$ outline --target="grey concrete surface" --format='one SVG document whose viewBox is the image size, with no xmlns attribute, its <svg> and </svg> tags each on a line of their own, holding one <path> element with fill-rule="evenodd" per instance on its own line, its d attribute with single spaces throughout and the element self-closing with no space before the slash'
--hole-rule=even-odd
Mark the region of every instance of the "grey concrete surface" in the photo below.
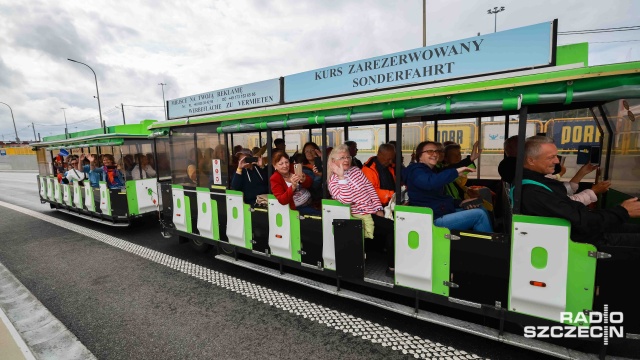
<svg viewBox="0 0 640 360">
<path fill-rule="evenodd" d="M 0 156 L 0 170 L 33 170 L 38 171 L 38 166 L 37 161 L 35 155 L 7 155 L 3 156 Z"/>
</svg>

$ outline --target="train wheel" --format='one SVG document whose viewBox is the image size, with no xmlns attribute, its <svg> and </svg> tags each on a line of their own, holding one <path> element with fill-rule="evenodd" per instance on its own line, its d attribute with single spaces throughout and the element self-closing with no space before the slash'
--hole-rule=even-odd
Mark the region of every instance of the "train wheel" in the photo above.
<svg viewBox="0 0 640 360">
<path fill-rule="evenodd" d="M 202 240 L 191 239 L 190 243 L 191 247 L 197 252 L 200 253 L 204 253 L 208 251 L 212 248 L 212 245 L 207 243 Z"/>
</svg>

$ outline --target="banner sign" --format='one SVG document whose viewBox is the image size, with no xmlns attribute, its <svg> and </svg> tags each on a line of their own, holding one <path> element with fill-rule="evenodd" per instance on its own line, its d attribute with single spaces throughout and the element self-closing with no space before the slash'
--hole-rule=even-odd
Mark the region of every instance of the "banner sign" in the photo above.
<svg viewBox="0 0 640 360">
<path fill-rule="evenodd" d="M 456 78 L 473 76 L 545 66 L 554 65 L 553 50 L 554 40 L 553 21 L 534 25 L 401 52 L 342 64 L 287 76 L 284 79 L 284 102 L 290 102 L 386 88 L 410 84 L 434 82 Z"/>
<path fill-rule="evenodd" d="M 441 142 L 452 141 L 460 145 L 462 150 L 472 149 L 473 144 L 475 137 L 475 124 L 438 124 L 438 141 Z M 426 128 L 427 139 L 431 140 L 435 139 L 434 134 L 435 127 L 429 124 Z"/>
<path fill-rule="evenodd" d="M 548 123 L 548 135 L 554 139 L 554 142 L 559 150 L 577 150 L 579 145 L 597 146 L 600 142 L 600 133 L 594 120 L 591 119 L 587 120 L 550 120 Z"/>
<path fill-rule="evenodd" d="M 504 122 L 500 123 L 483 123 L 482 136 L 483 134 L 482 147 L 485 149 L 504 149 L 505 134 Z M 534 122 L 528 121 L 526 125 L 526 137 L 537 135 L 536 123 Z M 509 137 L 513 136 L 518 134 L 519 127 L 518 123 L 514 122 L 509 124 Z"/>
<path fill-rule="evenodd" d="M 208 92 L 167 101 L 168 119 L 174 119 L 215 113 L 250 108 L 259 107 L 277 104 L 280 102 L 280 83 L 279 79 L 272 79 L 255 83 L 232 87 Z"/>
</svg>

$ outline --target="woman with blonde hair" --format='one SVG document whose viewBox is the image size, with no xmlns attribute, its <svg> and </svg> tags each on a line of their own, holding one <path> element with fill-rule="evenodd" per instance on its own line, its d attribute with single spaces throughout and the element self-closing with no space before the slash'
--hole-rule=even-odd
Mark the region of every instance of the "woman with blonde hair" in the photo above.
<svg viewBox="0 0 640 360">
<path fill-rule="evenodd" d="M 383 243 L 387 249 L 388 275 L 392 275 L 394 268 L 394 225 L 393 221 L 385 218 L 382 205 L 373 186 L 357 166 L 352 166 L 352 159 L 348 146 L 343 144 L 334 148 L 329 156 L 327 177 L 329 190 L 333 198 L 341 203 L 350 205 L 352 216 L 362 219 L 363 223 L 365 239 L 365 249 L 370 249 L 373 242 Z"/>
</svg>

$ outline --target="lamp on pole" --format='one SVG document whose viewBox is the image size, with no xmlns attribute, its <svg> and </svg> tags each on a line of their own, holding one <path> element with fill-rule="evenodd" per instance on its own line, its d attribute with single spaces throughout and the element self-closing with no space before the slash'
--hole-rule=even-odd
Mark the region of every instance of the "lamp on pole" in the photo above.
<svg viewBox="0 0 640 360">
<path fill-rule="evenodd" d="M 165 83 L 161 83 L 157 84 L 160 85 L 162 87 L 163 101 L 165 116 L 165 120 L 168 120 L 168 115 L 167 113 L 166 104 L 164 92 L 164 86 L 168 84 Z"/>
<path fill-rule="evenodd" d="M 13 122 L 15 134 L 16 136 L 16 142 L 20 143 L 20 140 L 18 136 L 17 130 L 15 122 L 15 119 L 13 114 L 12 109 L 9 105 L 3 102 L 0 102 L 1 103 L 9 107 L 11 114 Z"/>
<path fill-rule="evenodd" d="M 66 115 L 65 109 L 67 108 L 61 108 L 63 111 L 65 122 L 65 138 L 68 138 L 68 129 Z"/>
<path fill-rule="evenodd" d="M 426 47 L 426 0 L 423 0 L 423 47 Z"/>
<path fill-rule="evenodd" d="M 505 7 L 503 6 L 501 7 L 494 7 L 492 11 L 491 9 L 487 10 L 487 11 L 489 15 L 494 15 L 494 32 L 498 31 L 497 30 L 497 14 L 505 10 Z"/>
<path fill-rule="evenodd" d="M 104 122 L 102 118 L 101 107 L 98 86 L 97 77 L 94 70 L 88 65 L 84 63 L 71 59 L 66 59 L 69 61 L 78 63 L 86 66 L 93 72 L 95 80 L 96 86 L 97 98 L 99 109 L 99 113 L 101 125 L 103 128 L 103 130 L 106 134 L 106 127 Z"/>
</svg>

